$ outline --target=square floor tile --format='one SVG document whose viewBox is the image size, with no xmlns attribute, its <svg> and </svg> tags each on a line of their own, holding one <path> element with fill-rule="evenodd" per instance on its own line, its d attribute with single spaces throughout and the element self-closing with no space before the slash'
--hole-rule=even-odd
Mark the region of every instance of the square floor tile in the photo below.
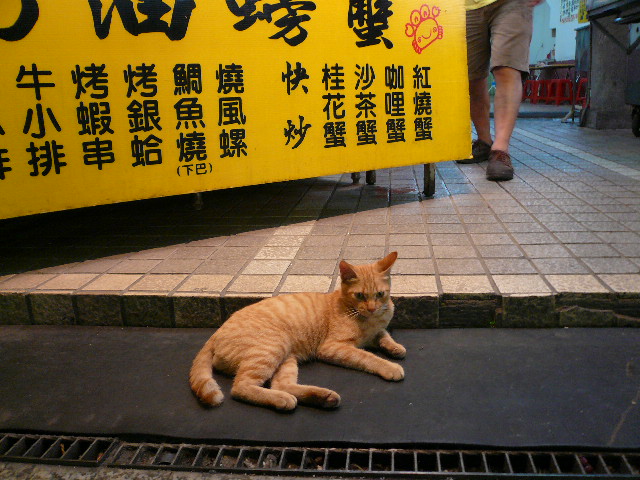
<svg viewBox="0 0 640 480">
<path fill-rule="evenodd" d="M 178 289 L 179 292 L 219 292 L 225 289 L 229 283 L 234 277 L 230 275 L 191 275 Z"/>
<path fill-rule="evenodd" d="M 562 293 L 603 293 L 608 291 L 594 275 L 546 275 L 545 277 L 557 292 Z"/>
<path fill-rule="evenodd" d="M 100 276 L 82 288 L 82 290 L 101 291 L 121 291 L 125 290 L 143 276 L 139 274 L 105 274 Z"/>
<path fill-rule="evenodd" d="M 550 274 L 575 274 L 588 273 L 588 269 L 578 260 L 573 258 L 541 258 L 531 260 L 540 273 L 549 275 Z"/>
<path fill-rule="evenodd" d="M 453 275 L 468 275 L 486 273 L 480 261 L 476 259 L 468 259 L 464 258 L 456 259 L 444 259 L 438 258 L 436 261 L 438 272 L 442 275 L 452 274 Z"/>
<path fill-rule="evenodd" d="M 533 294 L 548 293 L 551 291 L 549 287 L 539 275 L 493 275 L 492 277 L 497 286 L 500 293 L 503 294 Z"/>
<path fill-rule="evenodd" d="M 316 275 L 288 275 L 279 291 L 282 293 L 309 292 L 316 292 L 325 293 L 329 291 L 332 280 L 332 276 Z"/>
<path fill-rule="evenodd" d="M 394 275 L 392 272 L 391 293 L 393 295 L 410 294 L 433 294 L 438 292 L 435 276 L 431 275 Z"/>
<path fill-rule="evenodd" d="M 549 258 L 570 257 L 571 253 L 562 245 L 558 244 L 543 244 L 541 245 L 522 245 L 521 247 L 524 251 L 527 256 L 531 258 Z"/>
<path fill-rule="evenodd" d="M 229 292 L 244 293 L 271 293 L 275 291 L 282 277 L 281 275 L 240 275 L 231 285 L 228 290 Z"/>
<path fill-rule="evenodd" d="M 392 271 L 397 274 L 416 275 L 433 275 L 435 271 L 432 259 L 398 259 L 393 266 Z"/>
<path fill-rule="evenodd" d="M 34 288 L 56 277 L 56 275 L 43 273 L 41 274 L 32 274 L 26 273 L 7 277 L 2 281 L 0 283 L 0 290 L 5 291 L 20 291 Z M 90 279 L 95 277 L 95 275 L 88 275 L 85 283 L 89 281 Z"/>
<path fill-rule="evenodd" d="M 169 292 L 175 289 L 187 276 L 186 274 L 150 274 L 141 278 L 129 288 L 130 291 L 141 291 L 164 292 Z"/>
<path fill-rule="evenodd" d="M 520 258 L 488 258 L 484 260 L 490 273 L 494 275 L 527 274 L 532 274 L 537 272 L 529 260 Z"/>
<path fill-rule="evenodd" d="M 96 274 L 60 274 L 38 287 L 39 290 L 75 290 L 83 287 L 99 276 Z"/>
<path fill-rule="evenodd" d="M 255 255 L 255 259 L 293 259 L 300 250 L 301 252 L 301 247 L 293 246 L 283 247 L 269 246 L 265 246 L 258 251 Z"/>
<path fill-rule="evenodd" d="M 640 292 L 640 275 L 634 274 L 604 274 L 598 276 L 616 292 L 631 292 L 636 293 Z"/>
<path fill-rule="evenodd" d="M 242 272 L 243 275 L 256 274 L 284 274 L 292 262 L 288 260 L 259 260 L 254 260 L 249 263 Z"/>
<path fill-rule="evenodd" d="M 483 275 L 457 275 L 453 276 L 441 276 L 440 279 L 444 293 L 492 293 L 494 290 L 488 278 Z"/>
<path fill-rule="evenodd" d="M 596 273 L 624 274 L 630 273 L 640 273 L 640 268 L 636 263 L 624 258 L 583 258 L 583 260 L 592 271 Z"/>
</svg>

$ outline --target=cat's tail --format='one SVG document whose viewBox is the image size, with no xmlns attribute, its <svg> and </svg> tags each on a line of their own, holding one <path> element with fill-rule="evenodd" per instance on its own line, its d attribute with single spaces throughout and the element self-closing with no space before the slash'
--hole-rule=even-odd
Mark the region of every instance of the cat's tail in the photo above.
<svg viewBox="0 0 640 480">
<path fill-rule="evenodd" d="M 199 400 L 208 405 L 214 406 L 218 406 L 223 402 L 224 396 L 219 386 L 213 378 L 212 372 L 213 368 L 213 358 L 214 354 L 211 343 L 207 342 L 194 359 L 189 375 L 190 385 L 192 390 Z"/>
</svg>

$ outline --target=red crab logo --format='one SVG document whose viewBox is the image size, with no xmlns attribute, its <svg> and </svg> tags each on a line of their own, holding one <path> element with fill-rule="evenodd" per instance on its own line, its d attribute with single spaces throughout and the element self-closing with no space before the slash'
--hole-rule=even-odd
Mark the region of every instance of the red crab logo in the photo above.
<svg viewBox="0 0 640 480">
<path fill-rule="evenodd" d="M 410 18 L 410 23 L 406 24 L 405 34 L 409 37 L 413 37 L 412 45 L 415 51 L 420 54 L 423 50 L 437 40 L 443 38 L 443 27 L 439 25 L 436 19 L 440 13 L 440 8 L 435 6 L 430 9 L 428 5 L 424 4 L 419 10 L 412 11 Z"/>
</svg>

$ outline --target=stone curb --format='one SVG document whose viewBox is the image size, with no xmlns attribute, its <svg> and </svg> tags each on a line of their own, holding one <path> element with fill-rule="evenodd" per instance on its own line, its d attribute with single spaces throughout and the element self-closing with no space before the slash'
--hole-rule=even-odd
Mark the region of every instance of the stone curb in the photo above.
<svg viewBox="0 0 640 480">
<path fill-rule="evenodd" d="M 391 327 L 398 328 L 484 328 L 490 327 L 515 328 L 589 327 L 640 327 L 640 293 L 568 293 L 544 295 L 506 295 L 467 293 L 459 294 L 394 296 L 395 312 Z M 202 295 L 171 295 L 133 294 L 117 295 L 106 293 L 79 294 L 61 293 L 0 293 L 0 325 L 27 325 L 140 326 L 174 328 L 203 327 L 218 327 L 235 311 L 265 297 L 258 295 L 230 296 Z"/>
</svg>

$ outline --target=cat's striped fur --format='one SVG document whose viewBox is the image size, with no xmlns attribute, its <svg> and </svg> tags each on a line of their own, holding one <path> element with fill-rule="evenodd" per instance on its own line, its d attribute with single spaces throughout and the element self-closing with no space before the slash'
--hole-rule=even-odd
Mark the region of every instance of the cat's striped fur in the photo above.
<svg viewBox="0 0 640 480">
<path fill-rule="evenodd" d="M 221 404 L 224 397 L 212 374 L 212 369 L 236 376 L 230 394 L 236 399 L 281 410 L 293 410 L 298 402 L 319 407 L 332 408 L 339 406 L 340 397 L 336 392 L 320 387 L 298 384 L 298 362 L 315 359 L 376 374 L 389 381 L 400 381 L 405 377 L 402 367 L 362 349 L 366 346 L 379 348 L 393 358 L 404 358 L 406 350 L 392 339 L 386 329 L 393 315 L 394 307 L 390 297 L 390 269 L 398 256 L 395 252 L 370 265 L 351 265 L 344 261 L 340 262 L 341 286 L 331 294 L 303 293 L 282 295 L 266 299 L 235 312 L 209 339 L 194 360 L 190 374 L 190 385 L 197 397 L 206 404 L 216 406 Z M 270 389 L 264 386 L 270 382 Z"/>
</svg>

